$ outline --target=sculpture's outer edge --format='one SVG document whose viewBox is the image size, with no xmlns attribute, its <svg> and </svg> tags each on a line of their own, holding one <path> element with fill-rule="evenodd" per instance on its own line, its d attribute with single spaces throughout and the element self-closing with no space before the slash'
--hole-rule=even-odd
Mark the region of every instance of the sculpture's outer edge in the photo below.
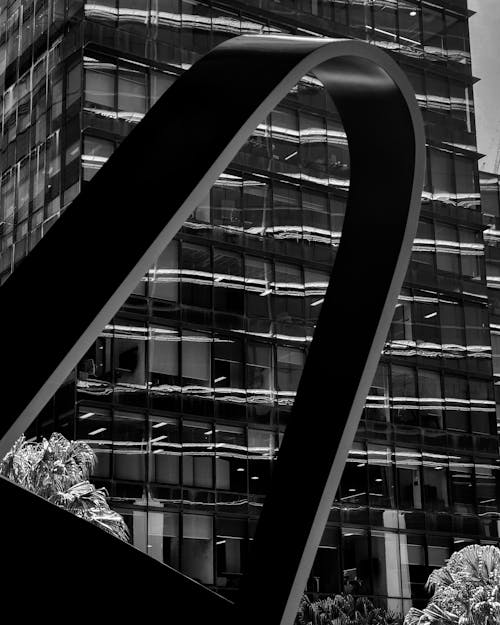
<svg viewBox="0 0 500 625">
<path fill-rule="evenodd" d="M 412 89 L 399 66 L 380 50 L 359 41 L 309 38 L 243 36 L 221 44 L 178 79 L 0 289 L 3 401 L 0 425 L 0 454 L 5 453 L 20 433 L 26 429 L 123 303 L 255 128 L 307 71 L 313 71 L 323 82 L 340 112 L 349 142 L 351 161 L 351 185 L 341 244 L 274 473 L 272 492 L 265 505 L 254 544 L 255 557 L 246 578 L 240 616 L 250 624 L 260 612 L 256 602 L 274 588 L 266 623 L 291 623 L 319 541 L 390 323 L 399 290 L 403 280 L 417 226 L 424 167 L 424 133 L 421 119 Z"/>
</svg>

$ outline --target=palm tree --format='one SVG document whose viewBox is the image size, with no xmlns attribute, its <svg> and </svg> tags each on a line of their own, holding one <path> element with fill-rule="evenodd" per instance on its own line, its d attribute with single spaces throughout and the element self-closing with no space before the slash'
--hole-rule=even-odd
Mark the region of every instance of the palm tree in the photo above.
<svg viewBox="0 0 500 625">
<path fill-rule="evenodd" d="M 87 443 L 80 441 L 68 441 L 61 433 L 53 433 L 48 440 L 43 438 L 41 442 L 27 442 L 23 434 L 16 442 L 0 463 L 0 475 L 55 504 L 96 525 L 115 536 L 125 541 L 129 540 L 128 529 L 121 515 L 109 508 L 106 488 L 97 488 L 87 480 L 96 463 L 96 455 Z"/>
<path fill-rule="evenodd" d="M 426 586 L 433 594 L 428 606 L 423 611 L 412 607 L 406 616 L 404 625 L 480 625 L 500 625 L 500 549 L 492 545 L 470 545 L 453 554 L 444 567 L 434 570 L 429 577 Z"/>
</svg>

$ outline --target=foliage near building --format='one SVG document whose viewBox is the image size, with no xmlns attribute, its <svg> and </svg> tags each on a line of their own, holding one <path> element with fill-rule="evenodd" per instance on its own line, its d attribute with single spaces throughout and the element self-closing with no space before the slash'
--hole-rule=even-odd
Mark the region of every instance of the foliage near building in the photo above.
<svg viewBox="0 0 500 625">
<path fill-rule="evenodd" d="M 434 593 L 428 605 L 423 611 L 412 607 L 406 616 L 404 625 L 500 625 L 500 549 L 492 545 L 470 545 L 453 554 L 444 566 L 432 572 L 427 581 L 427 588 Z"/>
<path fill-rule="evenodd" d="M 97 488 L 89 482 L 89 476 L 96 462 L 96 455 L 87 443 L 80 441 L 68 441 L 61 433 L 53 433 L 48 440 L 43 438 L 41 442 L 27 442 L 24 436 L 20 437 L 0 463 L 0 475 L 53 503 L 96 525 L 120 539 L 129 541 L 129 533 L 122 516 L 110 509 L 107 500 L 107 491 L 103 488 Z"/>
<path fill-rule="evenodd" d="M 311 602 L 308 597 L 304 596 L 301 601 L 295 625 L 403 625 L 403 620 L 400 615 L 382 608 L 376 608 L 372 602 L 366 597 L 356 597 L 345 593 Z"/>
</svg>

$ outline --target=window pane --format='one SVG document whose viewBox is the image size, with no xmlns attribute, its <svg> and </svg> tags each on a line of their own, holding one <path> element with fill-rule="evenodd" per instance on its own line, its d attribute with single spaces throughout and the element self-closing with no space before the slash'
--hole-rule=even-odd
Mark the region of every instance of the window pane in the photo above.
<svg viewBox="0 0 500 625">
<path fill-rule="evenodd" d="M 146 96 L 145 75 L 141 72 L 130 70 L 120 69 L 118 76 L 118 110 L 122 112 L 118 116 L 128 120 L 139 120 L 146 111 Z"/>
<path fill-rule="evenodd" d="M 178 384 L 179 378 L 178 350 L 179 338 L 177 330 L 165 328 L 151 328 L 150 332 L 149 353 L 150 384 L 156 387 L 165 387 L 167 391 L 170 386 Z"/>
<path fill-rule="evenodd" d="M 192 514 L 183 514 L 183 521 L 182 565 L 182 572 L 188 576 L 204 584 L 213 584 L 214 580 L 213 561 L 213 532 L 212 517 Z"/>
<path fill-rule="evenodd" d="M 421 475 L 421 454 L 416 450 L 397 447 L 396 450 L 396 461 L 398 481 L 398 507 L 402 509 L 422 509 Z"/>
<path fill-rule="evenodd" d="M 439 428 L 443 428 L 443 402 L 441 386 L 441 378 L 438 372 L 423 370 L 419 370 L 418 374 L 419 382 L 420 415 L 421 423 L 424 427 Z"/>
<path fill-rule="evenodd" d="M 171 302 L 178 302 L 179 283 L 180 279 L 178 264 L 178 242 L 174 240 L 164 249 L 153 268 L 149 272 L 149 292 L 151 297 Z"/>
<path fill-rule="evenodd" d="M 115 479 L 120 479 L 134 481 L 145 481 L 145 464 L 147 449 L 145 435 L 145 417 L 142 415 L 137 415 L 130 413 L 115 412 L 113 423 L 114 475 Z"/>
<path fill-rule="evenodd" d="M 87 69 L 85 73 L 85 95 L 86 105 L 109 110 L 115 110 L 115 74 L 114 65 L 97 69 Z"/>
<path fill-rule="evenodd" d="M 408 424 L 417 424 L 418 418 L 416 384 L 416 375 L 413 369 L 406 367 L 394 365 L 392 368 L 392 392 L 391 405 L 393 418 L 395 423 Z"/>
<path fill-rule="evenodd" d="M 182 337 L 182 368 L 183 384 L 207 387 L 211 385 L 211 353 L 212 339 L 208 335 L 194 332 L 191 333 L 185 332 Z"/>
<path fill-rule="evenodd" d="M 151 417 L 150 442 L 150 451 L 149 455 L 150 469 L 149 479 L 153 482 L 168 484 L 180 484 L 180 463 L 181 449 L 179 431 L 179 426 L 177 420 L 164 417 L 155 417 Z"/>
</svg>

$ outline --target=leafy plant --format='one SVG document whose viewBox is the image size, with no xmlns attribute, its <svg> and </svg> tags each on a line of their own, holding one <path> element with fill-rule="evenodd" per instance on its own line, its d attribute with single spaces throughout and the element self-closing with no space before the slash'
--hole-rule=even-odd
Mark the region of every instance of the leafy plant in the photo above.
<svg viewBox="0 0 500 625">
<path fill-rule="evenodd" d="M 355 597 L 349 594 L 340 594 L 315 601 L 311 601 L 307 596 L 303 596 L 296 619 L 295 625 L 402 625 L 403 620 L 400 615 L 382 608 L 376 608 L 372 602 L 366 597 Z"/>
<path fill-rule="evenodd" d="M 41 442 L 26 442 L 24 435 L 20 437 L 0 463 L 0 474 L 23 487 L 51 502 L 100 527 L 116 537 L 125 541 L 129 541 L 129 532 L 121 515 L 109 508 L 106 488 L 97 488 L 89 482 L 88 478 L 96 462 L 96 455 L 87 443 L 80 441 L 68 441 L 61 433 L 53 433 L 48 440 L 43 438 Z"/>
<path fill-rule="evenodd" d="M 470 545 L 453 554 L 444 567 L 434 570 L 429 577 L 426 586 L 434 594 L 424 611 L 412 607 L 406 616 L 404 625 L 429 625 L 435 623 L 439 625 L 500 625 L 500 549 L 492 545 Z"/>
</svg>

